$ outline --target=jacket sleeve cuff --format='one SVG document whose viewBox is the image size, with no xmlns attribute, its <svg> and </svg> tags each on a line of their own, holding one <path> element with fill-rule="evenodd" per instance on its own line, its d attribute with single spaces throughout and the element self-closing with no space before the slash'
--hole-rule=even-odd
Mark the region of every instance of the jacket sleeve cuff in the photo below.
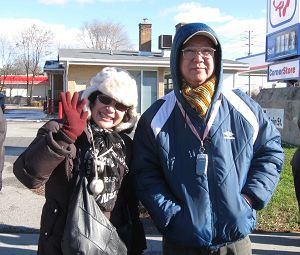
<svg viewBox="0 0 300 255">
<path fill-rule="evenodd" d="M 54 135 L 54 139 L 57 141 L 62 140 L 70 144 L 74 143 L 76 140 L 77 139 L 73 139 L 68 135 L 61 129 Z"/>
</svg>

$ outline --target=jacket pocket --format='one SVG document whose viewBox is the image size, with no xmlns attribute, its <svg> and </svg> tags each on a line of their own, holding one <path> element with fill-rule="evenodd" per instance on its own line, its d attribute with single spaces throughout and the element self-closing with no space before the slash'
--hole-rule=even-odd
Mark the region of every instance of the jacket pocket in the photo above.
<svg viewBox="0 0 300 255">
<path fill-rule="evenodd" d="M 45 240 L 49 238 L 52 235 L 56 221 L 60 212 L 58 204 L 55 200 L 51 200 L 53 201 L 46 202 L 46 203 L 43 208 L 42 214 L 41 221 L 40 238 Z"/>
<path fill-rule="evenodd" d="M 240 194 L 240 199 L 239 197 L 240 202 L 240 206 L 238 206 L 235 210 L 235 215 L 233 218 L 233 223 L 231 231 L 231 237 L 235 240 L 239 239 L 244 237 L 253 231 L 255 227 L 256 220 L 256 216 L 255 211 L 251 206 L 244 196 Z"/>
</svg>

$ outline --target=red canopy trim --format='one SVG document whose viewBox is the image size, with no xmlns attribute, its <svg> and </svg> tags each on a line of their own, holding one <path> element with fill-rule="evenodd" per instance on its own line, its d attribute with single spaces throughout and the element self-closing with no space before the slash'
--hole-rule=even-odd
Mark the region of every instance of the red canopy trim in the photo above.
<svg viewBox="0 0 300 255">
<path fill-rule="evenodd" d="M 27 76 L 21 75 L 23 76 L 17 75 L 9 75 L 5 77 L 2 75 L 1 74 L 0 79 L 2 85 L 4 80 L 4 84 L 27 84 Z M 35 85 L 42 84 L 46 84 L 49 82 L 47 76 L 36 76 L 35 78 L 34 76 L 33 83 Z M 32 76 L 28 76 L 29 84 L 32 84 Z"/>
</svg>

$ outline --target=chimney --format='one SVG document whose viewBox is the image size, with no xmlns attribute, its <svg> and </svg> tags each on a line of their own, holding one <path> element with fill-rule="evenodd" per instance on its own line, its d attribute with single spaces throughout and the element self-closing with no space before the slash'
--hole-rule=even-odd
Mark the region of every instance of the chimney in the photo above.
<svg viewBox="0 0 300 255">
<path fill-rule="evenodd" d="M 149 22 L 147 18 L 144 18 L 142 23 L 139 24 L 139 51 L 146 52 L 151 52 L 151 46 L 152 28 L 152 24 L 150 23 Z"/>
</svg>

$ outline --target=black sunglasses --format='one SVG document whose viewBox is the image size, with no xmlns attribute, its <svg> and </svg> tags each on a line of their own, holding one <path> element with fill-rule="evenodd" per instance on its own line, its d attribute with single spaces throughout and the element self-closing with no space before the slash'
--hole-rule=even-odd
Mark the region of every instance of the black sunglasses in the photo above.
<svg viewBox="0 0 300 255">
<path fill-rule="evenodd" d="M 105 95 L 101 94 L 100 93 L 97 97 L 98 101 L 103 104 L 106 105 L 111 105 L 114 101 L 114 107 L 116 110 L 124 112 L 128 110 L 130 107 L 127 106 L 123 104 L 118 102 L 111 98 Z"/>
</svg>

